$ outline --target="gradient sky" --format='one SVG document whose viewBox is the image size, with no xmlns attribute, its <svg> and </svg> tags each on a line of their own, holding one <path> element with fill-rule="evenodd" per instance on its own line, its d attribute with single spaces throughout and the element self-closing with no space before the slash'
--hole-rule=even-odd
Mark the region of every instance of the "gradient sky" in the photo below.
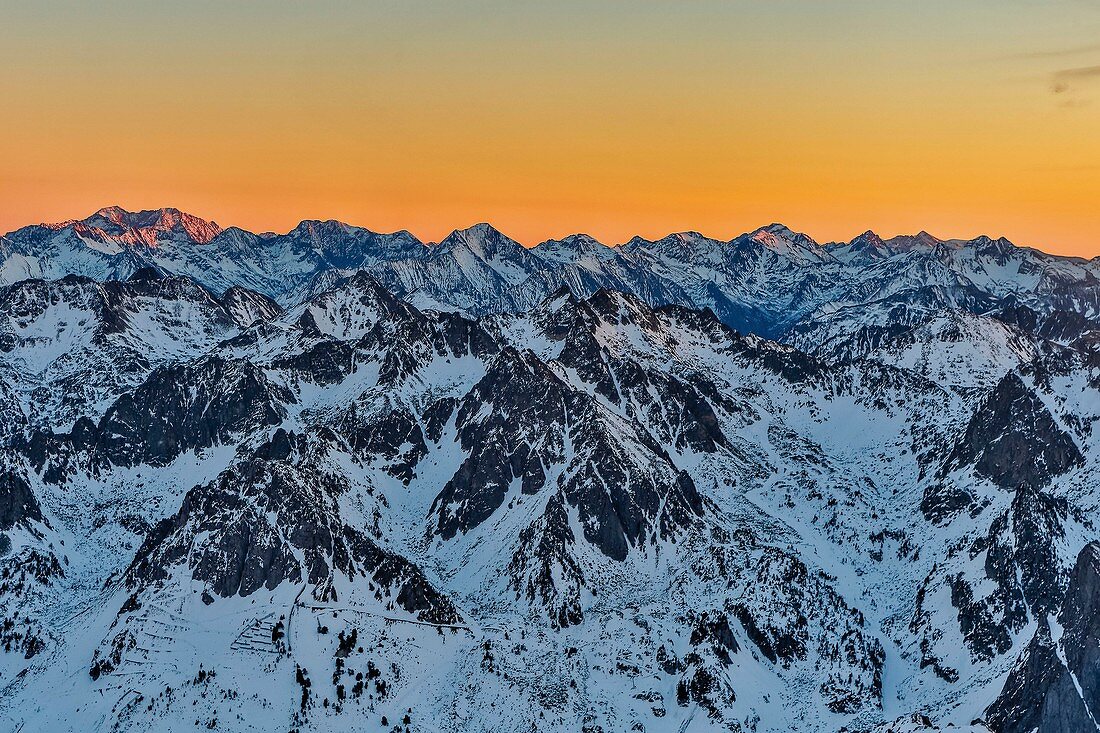
<svg viewBox="0 0 1100 733">
<path fill-rule="evenodd" d="M 870 227 L 886 235 L 925 229 L 940 236 L 1001 235 L 1060 254 L 1100 255 L 1100 0 L 848 0 L 523 2 L 73 2 L 0 0 L 0 232 L 33 222 L 82 217 L 109 203 L 137 209 L 173 205 L 227 225 L 285 231 L 304 218 L 338 218 L 378 230 L 409 229 L 426 240 L 484 220 L 528 244 L 580 230 L 610 242 L 689 229 L 725 238 L 776 220 L 823 240 L 846 239 Z"/>
</svg>

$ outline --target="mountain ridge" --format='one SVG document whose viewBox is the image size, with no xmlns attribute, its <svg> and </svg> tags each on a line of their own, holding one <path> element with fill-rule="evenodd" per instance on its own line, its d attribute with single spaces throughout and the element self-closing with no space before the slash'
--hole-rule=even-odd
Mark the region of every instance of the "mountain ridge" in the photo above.
<svg viewBox="0 0 1100 733">
<path fill-rule="evenodd" d="M 1008 259 L 993 239 L 977 260 L 941 244 L 849 262 L 775 227 L 730 247 L 696 234 L 616 251 L 580 238 L 539 259 L 497 231 L 475 226 L 443 246 L 317 221 L 270 239 L 228 228 L 214 238 L 269 248 L 271 267 L 231 257 L 216 279 L 167 240 L 141 259 L 0 286 L 0 719 L 25 733 L 112 727 L 117 730 L 360 730 L 381 724 L 411 732 L 690 730 L 736 732 L 1010 733 L 1042 720 L 1041 733 L 1073 733 L 1094 699 L 1095 548 L 1100 501 L 1100 325 L 1091 273 L 1028 255 Z M 251 287 L 269 277 L 295 281 L 281 304 Z"/>
<path fill-rule="evenodd" d="M 192 221 L 199 227 L 205 226 L 215 230 L 214 235 L 200 242 L 204 244 L 221 232 L 233 229 L 262 238 L 287 235 L 308 225 L 334 225 L 384 236 L 406 235 L 429 247 L 440 243 L 427 240 L 421 240 L 405 229 L 388 232 L 380 232 L 336 219 L 304 219 L 286 232 L 279 233 L 268 230 L 257 232 L 233 225 L 223 228 L 214 222 L 170 206 L 153 209 L 132 211 L 117 205 L 104 206 L 86 218 L 28 224 L 0 235 L 3 239 L 25 229 L 40 227 L 56 230 L 80 223 L 88 224 L 98 218 L 104 218 L 119 226 L 134 226 L 132 221 L 153 215 Z M 1032 245 L 1017 245 L 1004 236 L 994 238 L 983 233 L 970 238 L 954 237 L 943 239 L 922 231 L 914 235 L 900 234 L 885 238 L 872 230 L 868 230 L 846 241 L 819 242 L 809 235 L 795 231 L 781 223 L 773 222 L 725 239 L 710 238 L 715 241 L 729 243 L 764 232 L 784 231 L 823 248 L 839 248 L 848 247 L 869 237 L 889 246 L 916 245 L 932 246 L 937 243 L 956 245 L 971 244 L 1005 243 L 1015 248 L 1031 250 L 1056 258 L 1090 261 L 1100 258 L 1100 254 L 1090 258 L 1081 256 L 1056 254 Z M 619 249 L 636 240 L 650 244 L 677 235 L 704 237 L 700 232 L 689 230 L 669 233 L 657 239 L 647 239 L 637 235 L 621 243 L 606 243 L 586 233 L 578 232 L 529 244 L 519 243 L 526 249 L 534 249 L 544 244 L 564 241 L 579 237 L 608 248 Z M 489 222 L 483 221 L 451 231 L 442 241 L 457 234 L 486 227 L 499 233 L 503 233 Z"/>
</svg>

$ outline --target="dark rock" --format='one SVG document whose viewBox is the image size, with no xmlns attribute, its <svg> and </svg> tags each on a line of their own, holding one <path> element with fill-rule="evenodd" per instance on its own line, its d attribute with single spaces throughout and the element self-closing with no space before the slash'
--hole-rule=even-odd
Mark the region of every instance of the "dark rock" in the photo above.
<svg viewBox="0 0 1100 733">
<path fill-rule="evenodd" d="M 1038 488 L 1082 462 L 1083 458 L 1072 438 L 1059 427 L 1043 403 L 1016 373 L 1008 373 L 978 409 L 941 469 L 941 477 L 957 468 L 972 465 L 977 473 L 990 479 L 1000 487 L 1013 490 L 1022 485 Z"/>
<path fill-rule="evenodd" d="M 1094 729 L 1096 724 L 1090 711 L 1100 709 L 1100 575 L 1100 543 L 1091 543 L 1082 550 L 1070 579 L 1059 617 L 1063 635 L 1057 640 L 1053 640 L 1047 619 L 1041 617 L 1037 631 L 1009 676 L 999 697 L 986 712 L 986 721 L 995 733 L 1072 733 Z"/>
<path fill-rule="evenodd" d="M 333 585 L 332 574 L 337 571 L 352 579 L 364 575 L 385 591 L 398 606 L 424 620 L 437 623 L 455 623 L 459 617 L 451 601 L 434 589 L 414 563 L 384 550 L 362 532 L 342 522 L 337 499 L 348 489 L 343 478 L 320 468 L 316 448 L 300 437 L 280 431 L 251 458 L 224 471 L 215 481 L 190 489 L 176 515 L 160 522 L 146 538 L 126 573 L 126 583 L 132 590 L 169 579 L 174 568 L 184 563 L 193 580 L 205 584 L 211 593 L 221 597 L 248 596 L 262 588 L 273 589 L 284 582 L 313 584 L 317 596 L 326 597 Z"/>
<path fill-rule="evenodd" d="M 30 521 L 44 523 L 44 519 L 38 502 L 29 484 L 25 478 L 12 468 L 0 470 L 0 531 L 9 530 L 18 525 L 23 525 Z"/>
</svg>

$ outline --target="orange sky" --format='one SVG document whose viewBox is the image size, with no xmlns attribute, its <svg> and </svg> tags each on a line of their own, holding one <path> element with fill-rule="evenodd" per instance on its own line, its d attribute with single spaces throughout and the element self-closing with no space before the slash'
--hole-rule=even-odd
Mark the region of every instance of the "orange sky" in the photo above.
<svg viewBox="0 0 1100 733">
<path fill-rule="evenodd" d="M 304 218 L 337 218 L 379 230 L 406 228 L 425 239 L 438 239 L 454 228 L 486 220 L 527 244 L 583 230 L 608 243 L 692 228 L 722 238 L 777 220 L 823 241 L 848 238 L 870 227 L 885 235 L 926 229 L 940 236 L 1000 235 L 1054 252 L 1100 256 L 1100 5 L 1085 0 L 909 3 L 891 0 L 618 2 L 344 2 L 223 4 L 201 0 L 155 10 L 131 2 L 43 2 L 4 8 L 0 39 L 0 97 L 5 101 L 0 140 L 0 232 L 33 222 L 82 217 L 109 203 L 137 209 L 173 205 L 227 225 L 285 231 Z"/>
</svg>

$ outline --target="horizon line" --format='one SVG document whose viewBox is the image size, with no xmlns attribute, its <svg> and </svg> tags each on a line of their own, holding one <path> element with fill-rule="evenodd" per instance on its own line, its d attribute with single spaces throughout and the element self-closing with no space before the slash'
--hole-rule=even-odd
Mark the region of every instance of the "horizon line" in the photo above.
<svg viewBox="0 0 1100 733">
<path fill-rule="evenodd" d="M 982 239 L 1006 242 L 1016 249 L 1033 250 L 1048 256 L 1089 262 L 1100 259 L 1100 253 L 1091 257 L 1080 255 L 1053 253 L 1039 246 L 1018 244 L 1006 236 L 979 234 L 973 237 L 941 237 L 922 229 L 916 233 L 902 232 L 886 237 L 873 229 L 863 230 L 847 240 L 820 241 L 811 235 L 777 221 L 744 231 L 727 239 L 711 236 L 694 229 L 671 231 L 653 240 L 637 234 L 622 242 L 607 243 L 583 231 L 573 231 L 559 237 L 550 237 L 534 243 L 526 243 L 509 235 L 487 220 L 478 221 L 465 227 L 455 228 L 439 240 L 423 239 L 407 228 L 383 231 L 335 218 L 305 218 L 286 231 L 268 230 L 257 231 L 233 224 L 224 227 L 216 221 L 173 206 L 131 209 L 114 203 L 100 208 L 85 217 L 25 224 L 1 234 L 0 238 L 6 238 L 26 228 L 39 226 L 58 230 L 85 221 L 114 208 L 128 215 L 136 215 L 163 212 L 177 212 L 217 227 L 220 233 L 233 229 L 257 236 L 287 236 L 305 224 L 318 223 L 332 223 L 350 227 L 380 236 L 409 235 L 424 246 L 436 246 L 454 235 L 484 226 L 504 236 L 528 250 L 535 249 L 545 244 L 565 241 L 575 237 L 587 237 L 597 244 L 610 249 L 619 249 L 637 240 L 649 243 L 656 243 L 680 235 L 695 235 L 717 243 L 729 244 L 739 239 L 780 227 L 793 234 L 806 237 L 820 248 L 849 246 L 857 239 L 866 235 L 873 235 L 887 244 L 896 239 L 927 236 L 943 244 L 970 244 Z"/>
</svg>

